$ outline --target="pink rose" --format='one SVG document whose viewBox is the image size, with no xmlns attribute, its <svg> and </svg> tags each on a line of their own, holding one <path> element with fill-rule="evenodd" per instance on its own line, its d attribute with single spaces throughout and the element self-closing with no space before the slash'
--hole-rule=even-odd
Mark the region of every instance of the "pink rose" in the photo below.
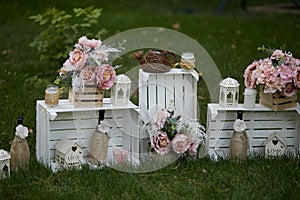
<svg viewBox="0 0 300 200">
<path fill-rule="evenodd" d="M 154 131 L 156 131 L 160 129 L 164 126 L 165 123 L 167 118 L 170 117 L 170 113 L 164 109 L 163 110 L 156 112 L 153 117 L 152 120 L 153 127 L 152 127 Z"/>
<path fill-rule="evenodd" d="M 166 132 L 160 131 L 159 131 L 154 135 L 153 140 L 154 148 L 156 152 L 160 155 L 164 155 L 168 153 L 170 148 L 169 147 L 170 140 L 169 139 Z"/>
<path fill-rule="evenodd" d="M 91 39 L 93 40 L 88 39 L 86 36 L 84 36 L 80 38 L 79 37 L 78 44 L 81 45 L 84 49 L 89 51 L 91 49 L 97 49 L 101 47 L 102 43 L 102 41 L 100 40 Z"/>
<path fill-rule="evenodd" d="M 172 142 L 172 146 L 175 152 L 179 154 L 183 153 L 187 151 L 191 145 L 191 141 L 190 137 L 184 134 L 175 134 L 177 135 L 173 138 Z"/>
<path fill-rule="evenodd" d="M 74 66 L 76 66 L 76 70 L 80 69 L 79 70 L 83 68 L 85 64 L 88 57 L 89 56 L 80 50 L 78 49 L 73 50 L 75 51 L 70 52 L 69 63 Z"/>
<path fill-rule="evenodd" d="M 83 79 L 86 82 L 84 83 L 89 83 L 94 84 L 95 82 L 95 77 L 94 68 L 90 66 L 86 66 L 81 70 L 80 75 Z"/>
<path fill-rule="evenodd" d="M 95 71 L 96 73 L 96 78 L 98 86 L 98 87 L 103 89 L 106 90 L 110 89 L 113 85 L 115 80 L 116 74 L 116 73 L 113 67 L 107 64 L 105 64 L 100 67 L 96 67 Z"/>
<path fill-rule="evenodd" d="M 64 74 L 66 74 L 66 72 L 69 72 L 77 69 L 76 68 L 75 66 L 71 64 L 69 59 L 67 59 L 63 65 L 64 66 L 60 69 L 60 73 L 61 72 Z"/>
</svg>

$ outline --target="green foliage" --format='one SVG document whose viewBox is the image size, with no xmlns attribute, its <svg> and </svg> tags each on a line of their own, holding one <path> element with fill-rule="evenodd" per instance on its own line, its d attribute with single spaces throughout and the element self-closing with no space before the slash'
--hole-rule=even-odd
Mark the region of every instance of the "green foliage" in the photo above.
<svg viewBox="0 0 300 200">
<path fill-rule="evenodd" d="M 83 32 L 93 25 L 98 24 L 98 19 L 101 15 L 102 9 L 100 8 L 94 8 L 92 6 L 85 8 L 73 8 L 73 14 L 69 14 L 63 10 L 59 10 L 54 7 L 48 10 L 44 13 L 35 15 L 28 17 L 36 23 L 42 26 L 46 26 L 46 29 L 41 32 L 34 40 L 30 45 L 30 46 L 35 48 L 40 56 L 40 59 L 57 68 L 57 65 L 60 65 L 62 61 L 66 58 L 68 54 L 79 37 L 83 34 L 87 36 L 100 38 L 101 35 L 105 33 L 105 29 L 103 29 L 96 34 Z"/>
</svg>

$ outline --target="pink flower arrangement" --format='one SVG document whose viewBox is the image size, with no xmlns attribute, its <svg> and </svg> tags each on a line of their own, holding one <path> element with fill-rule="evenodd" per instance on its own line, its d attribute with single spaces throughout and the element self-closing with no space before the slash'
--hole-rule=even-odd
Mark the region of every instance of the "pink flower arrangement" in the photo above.
<svg viewBox="0 0 300 200">
<path fill-rule="evenodd" d="M 154 114 L 149 123 L 146 124 L 146 128 L 149 134 L 151 146 L 154 151 L 160 155 L 164 155 L 172 151 L 180 155 L 184 155 L 194 157 L 196 157 L 198 148 L 204 140 L 206 136 L 204 131 L 204 127 L 198 123 L 197 119 L 182 119 L 180 116 L 178 117 L 173 116 L 174 112 L 169 111 L 165 109 L 162 109 Z"/>
<path fill-rule="evenodd" d="M 300 60 L 293 57 L 291 53 L 284 52 L 281 50 L 277 49 L 271 52 L 271 56 L 261 59 L 257 61 L 253 61 L 245 70 L 244 75 L 244 83 L 247 88 L 255 89 L 257 85 L 261 85 L 264 92 L 267 93 L 272 93 L 279 92 L 283 95 L 289 97 L 295 95 L 300 89 Z"/>
<path fill-rule="evenodd" d="M 69 58 L 64 62 L 63 66 L 59 72 L 59 76 L 55 82 L 58 84 L 62 81 L 64 81 L 71 85 L 74 91 L 78 90 L 85 87 L 85 85 L 97 85 L 98 88 L 106 90 L 110 89 L 114 83 L 116 75 L 115 69 L 112 65 L 108 63 L 111 53 L 116 53 L 121 52 L 121 48 L 114 48 L 103 44 L 101 40 L 89 39 L 85 36 L 78 38 L 78 43 L 74 44 L 75 49 L 69 53 Z"/>
</svg>

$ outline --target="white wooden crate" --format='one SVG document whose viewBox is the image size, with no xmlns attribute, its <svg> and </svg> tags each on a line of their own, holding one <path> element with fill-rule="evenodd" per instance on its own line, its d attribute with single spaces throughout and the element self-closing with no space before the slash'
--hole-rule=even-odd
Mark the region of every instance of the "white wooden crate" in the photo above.
<svg viewBox="0 0 300 200">
<path fill-rule="evenodd" d="M 110 129 L 109 131 L 110 135 L 107 161 L 113 161 L 113 148 L 117 147 L 121 147 L 129 151 L 129 161 L 136 162 L 133 164 L 138 164 L 139 156 L 139 134 L 138 127 L 136 124 L 138 117 L 136 110 L 137 106 L 131 103 L 125 106 L 114 106 L 110 104 L 110 98 L 104 98 L 103 107 L 99 108 L 76 108 L 67 100 L 60 100 L 58 107 L 47 108 L 43 100 L 37 100 L 37 113 L 36 117 L 37 123 L 36 148 L 36 158 L 46 166 L 48 166 L 53 162 L 55 154 L 55 144 L 64 137 L 70 138 L 75 141 L 81 146 L 83 147 L 85 158 L 89 153 L 90 139 L 97 125 L 99 113 L 98 110 L 105 110 L 105 115 L 104 122 L 109 125 Z"/>
<path fill-rule="evenodd" d="M 230 141 L 233 131 L 233 124 L 237 117 L 237 110 L 243 110 L 243 118 L 247 128 L 246 130 L 249 138 L 250 146 L 250 154 L 264 154 L 264 143 L 272 133 L 280 133 L 287 140 L 287 148 L 289 152 L 292 151 L 299 150 L 300 146 L 300 108 L 299 104 L 296 108 L 279 111 L 273 111 L 257 103 L 254 109 L 245 109 L 242 104 L 239 104 L 237 108 L 233 108 L 225 110 L 225 108 L 220 107 L 219 104 L 208 104 L 207 117 L 207 130 L 206 151 L 214 152 L 218 155 L 225 157 L 229 156 L 229 147 Z"/>
<path fill-rule="evenodd" d="M 141 111 L 142 118 L 145 120 L 148 118 L 148 111 L 153 109 L 156 110 L 162 108 L 166 108 L 169 106 L 170 100 L 174 100 L 175 111 L 175 115 L 181 115 L 185 118 L 198 118 L 197 97 L 197 82 L 199 78 L 198 74 L 195 70 L 189 71 L 185 71 L 181 69 L 172 69 L 166 73 L 151 73 L 143 72 L 141 68 L 139 71 L 139 104 Z"/>
</svg>

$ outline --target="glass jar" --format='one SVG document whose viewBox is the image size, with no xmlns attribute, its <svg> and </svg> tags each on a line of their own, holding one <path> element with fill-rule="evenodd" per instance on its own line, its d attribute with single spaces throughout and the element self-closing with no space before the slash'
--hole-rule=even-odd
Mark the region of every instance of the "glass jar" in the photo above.
<svg viewBox="0 0 300 200">
<path fill-rule="evenodd" d="M 60 90 L 58 86 L 52 85 L 51 85 L 47 87 L 45 91 L 45 102 L 48 106 L 52 107 L 58 105 L 59 101 Z"/>
<path fill-rule="evenodd" d="M 183 52 L 181 56 L 181 60 L 180 64 L 182 68 L 182 69 L 189 70 L 193 70 L 195 67 L 195 57 L 193 52 Z"/>
</svg>

